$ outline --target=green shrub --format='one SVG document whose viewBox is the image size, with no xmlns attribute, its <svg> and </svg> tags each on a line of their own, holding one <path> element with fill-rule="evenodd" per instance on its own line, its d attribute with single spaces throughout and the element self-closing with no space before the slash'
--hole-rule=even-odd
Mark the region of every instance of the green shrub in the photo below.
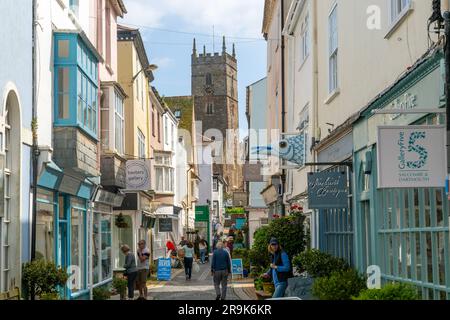
<svg viewBox="0 0 450 320">
<path fill-rule="evenodd" d="M 355 296 L 359 295 L 360 292 L 366 288 L 366 281 L 356 270 L 348 269 L 350 270 L 333 272 L 329 277 L 322 277 L 315 280 L 312 288 L 312 292 L 314 296 L 321 300 L 351 300 Z"/>
<path fill-rule="evenodd" d="M 60 300 L 59 294 L 57 293 L 42 293 L 39 298 L 40 300 L 47 301 L 56 300 Z"/>
<path fill-rule="evenodd" d="M 93 289 L 93 300 L 108 300 L 111 298 L 111 294 L 110 292 L 107 288 L 103 287 L 97 287 Z"/>
<path fill-rule="evenodd" d="M 255 278 L 254 282 L 255 288 L 258 291 L 262 291 L 263 289 L 263 282 L 261 278 Z"/>
<path fill-rule="evenodd" d="M 410 285 L 406 284 L 393 283 L 385 286 L 381 289 L 367 289 L 361 292 L 354 300 L 419 300 L 419 296 L 416 288 Z"/>
<path fill-rule="evenodd" d="M 118 277 L 114 277 L 113 279 L 112 286 L 117 292 L 119 294 L 125 295 L 127 287 L 128 283 L 126 279 Z"/>
<path fill-rule="evenodd" d="M 47 262 L 41 259 L 26 263 L 23 267 L 23 273 L 22 278 L 26 294 L 26 299 L 30 299 L 34 300 L 38 295 L 41 298 L 53 297 L 58 294 L 58 287 L 64 287 L 68 279 L 68 275 L 66 270 L 56 266 L 53 262 Z"/>
<path fill-rule="evenodd" d="M 313 250 L 308 250 L 294 257 L 293 262 L 293 266 L 297 267 L 299 272 L 306 272 L 312 277 L 318 278 L 321 277 L 326 277 L 330 276 L 332 272 L 338 271 L 344 271 L 350 268 L 348 264 L 345 260 L 333 256 L 327 253 L 324 253 L 315 249 L 311 249 Z"/>
<path fill-rule="evenodd" d="M 271 238 L 276 237 L 281 245 L 290 258 L 304 251 L 305 247 L 304 227 L 303 225 L 304 217 L 300 214 L 295 214 L 290 216 L 274 220 L 267 226 L 262 227 L 255 232 L 253 246 L 250 252 L 250 260 L 253 265 L 257 265 L 265 268 L 269 266 L 270 262 L 268 250 L 268 246 Z"/>
</svg>

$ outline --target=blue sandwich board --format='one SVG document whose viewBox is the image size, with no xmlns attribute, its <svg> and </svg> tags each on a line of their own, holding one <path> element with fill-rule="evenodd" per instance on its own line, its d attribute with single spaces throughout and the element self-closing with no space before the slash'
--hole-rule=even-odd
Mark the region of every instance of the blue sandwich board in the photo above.
<svg viewBox="0 0 450 320">
<path fill-rule="evenodd" d="M 160 258 L 159 260 L 158 258 L 157 278 L 160 281 L 170 281 L 171 279 L 171 260 L 170 258 L 166 259 Z"/>
</svg>

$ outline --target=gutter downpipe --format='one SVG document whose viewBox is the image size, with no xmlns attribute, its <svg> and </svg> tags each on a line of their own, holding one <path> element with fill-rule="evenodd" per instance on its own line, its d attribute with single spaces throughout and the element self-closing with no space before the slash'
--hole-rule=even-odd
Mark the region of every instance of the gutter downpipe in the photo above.
<svg viewBox="0 0 450 320">
<path fill-rule="evenodd" d="M 34 261 L 36 257 L 36 228 L 37 206 L 37 196 L 38 164 L 39 153 L 37 131 L 37 108 L 36 85 L 37 73 L 36 69 L 37 65 L 36 60 L 37 47 L 36 49 L 37 34 L 36 30 L 37 0 L 33 0 L 32 3 L 32 121 L 31 125 L 32 133 L 32 169 L 33 173 L 32 182 L 32 215 L 31 238 L 31 261 Z"/>
<path fill-rule="evenodd" d="M 285 35 L 281 34 L 281 83 L 282 91 L 281 95 L 282 115 L 281 119 L 282 121 L 282 133 L 286 132 L 285 115 L 286 117 L 285 96 L 285 39 Z M 285 12 L 284 4 L 284 0 L 281 0 L 281 30 L 284 30 L 285 21 L 284 20 L 284 10 Z M 283 195 L 286 190 L 286 171 L 284 168 L 281 175 L 282 189 Z M 282 217 L 286 216 L 286 209 L 284 203 L 284 197 L 282 197 L 281 206 L 281 215 Z"/>
</svg>

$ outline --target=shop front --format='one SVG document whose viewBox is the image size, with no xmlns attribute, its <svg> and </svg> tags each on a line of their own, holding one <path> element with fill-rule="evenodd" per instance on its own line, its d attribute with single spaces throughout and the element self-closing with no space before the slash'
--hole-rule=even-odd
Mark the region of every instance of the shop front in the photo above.
<svg viewBox="0 0 450 320">
<path fill-rule="evenodd" d="M 200 238 L 205 239 L 209 244 L 213 243 L 211 241 L 212 236 L 211 233 L 210 210 L 209 206 L 196 206 L 195 223 L 195 229 L 197 233 L 197 234 Z"/>
<path fill-rule="evenodd" d="M 335 173 L 342 173 L 345 177 L 348 198 L 344 205 L 338 206 L 332 202 L 322 201 L 318 208 L 312 210 L 311 219 L 311 245 L 323 251 L 344 259 L 350 264 L 354 265 L 353 221 L 352 198 L 352 169 L 351 165 L 346 165 L 352 163 L 353 139 L 351 128 L 351 121 L 336 130 L 335 134 L 326 139 L 316 148 L 318 163 L 327 165 L 317 167 L 319 172 L 332 174 Z M 311 199 L 308 199 L 308 208 L 313 208 L 309 204 Z M 312 187 L 308 184 L 309 189 Z"/>
<path fill-rule="evenodd" d="M 152 230 L 155 225 L 156 218 L 151 207 L 152 195 L 146 192 L 133 192 L 131 193 L 126 193 L 125 198 L 121 206 L 114 208 L 114 214 L 113 239 L 112 243 L 113 247 L 113 271 L 122 271 L 124 266 L 125 258 L 120 249 L 124 245 L 128 245 L 133 252 L 137 252 L 137 243 L 141 240 L 145 240 L 148 248 L 152 251 L 151 245 L 152 241 Z"/>
<path fill-rule="evenodd" d="M 180 227 L 180 219 L 179 214 L 183 208 L 168 205 L 159 207 L 155 212 L 156 220 L 155 228 L 153 234 L 153 260 L 155 261 L 159 258 L 165 258 L 168 254 L 166 245 L 167 241 L 171 241 L 178 245 L 181 240 Z"/>
<path fill-rule="evenodd" d="M 436 152 L 444 153 L 445 147 L 440 145 L 439 140 L 430 141 L 427 132 L 438 129 L 437 125 L 444 123 L 444 116 L 432 111 L 443 107 L 445 102 L 443 59 L 441 52 L 432 50 L 393 85 L 387 89 L 363 111 L 354 126 L 354 181 L 355 187 L 354 208 L 356 265 L 360 271 L 365 272 L 367 267 L 373 265 L 380 266 L 382 283 L 394 281 L 412 284 L 418 287 L 424 299 L 444 300 L 450 298 L 450 265 L 449 216 L 448 201 L 443 183 L 432 183 L 430 177 L 438 171 L 439 164 L 428 170 L 426 162 L 436 156 Z M 382 133 L 386 128 L 399 131 L 390 139 L 384 139 Z M 419 128 L 419 135 L 410 133 L 403 135 L 410 128 Z M 386 170 L 398 170 L 402 178 L 393 174 L 386 174 Z M 438 163 L 445 163 L 445 155 L 441 155 Z M 385 146 L 390 144 L 394 146 L 394 152 Z M 392 161 L 386 161 L 386 155 L 392 157 Z M 422 112 L 430 108 L 430 113 Z M 398 110 L 398 114 L 391 113 Z"/>
<path fill-rule="evenodd" d="M 54 163 L 50 163 L 44 169 L 38 181 L 36 227 L 36 258 L 54 262 L 59 266 L 67 268 L 70 276 L 67 286 L 60 292 L 65 299 L 89 299 L 90 294 L 89 269 L 89 224 L 92 214 L 90 204 L 96 185 L 87 179 L 82 181 L 66 175 Z"/>
</svg>

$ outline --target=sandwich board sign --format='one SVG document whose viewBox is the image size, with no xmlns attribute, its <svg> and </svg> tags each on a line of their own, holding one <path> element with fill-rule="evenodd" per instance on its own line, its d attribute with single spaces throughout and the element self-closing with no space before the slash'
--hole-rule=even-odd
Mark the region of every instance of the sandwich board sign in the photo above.
<svg viewBox="0 0 450 320">
<path fill-rule="evenodd" d="M 170 258 L 164 259 L 166 258 L 160 258 L 159 260 L 158 258 L 157 275 L 157 279 L 160 281 L 170 281 L 171 279 L 171 260 Z"/>
<path fill-rule="evenodd" d="M 243 263 L 242 259 L 232 259 L 232 278 L 235 278 L 236 276 L 240 276 L 240 278 L 243 278 Z"/>
</svg>

